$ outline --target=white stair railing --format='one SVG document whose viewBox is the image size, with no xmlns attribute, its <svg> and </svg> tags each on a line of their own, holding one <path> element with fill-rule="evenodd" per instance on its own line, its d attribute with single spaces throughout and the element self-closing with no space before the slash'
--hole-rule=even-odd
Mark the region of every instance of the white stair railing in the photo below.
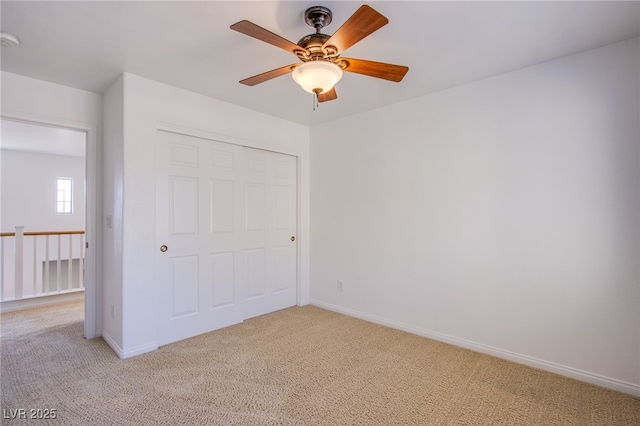
<svg viewBox="0 0 640 426">
<path fill-rule="evenodd" d="M 85 248 L 84 231 L 24 232 L 24 226 L 15 226 L 15 233 L 0 233 L 0 301 L 17 300 L 34 297 L 73 292 L 84 290 L 84 252 Z"/>
</svg>

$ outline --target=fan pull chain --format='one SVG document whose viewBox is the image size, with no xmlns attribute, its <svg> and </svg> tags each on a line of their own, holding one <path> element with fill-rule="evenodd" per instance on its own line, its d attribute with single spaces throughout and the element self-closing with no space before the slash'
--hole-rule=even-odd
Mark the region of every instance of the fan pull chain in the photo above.
<svg viewBox="0 0 640 426">
<path fill-rule="evenodd" d="M 315 111 L 317 107 L 319 107 L 318 95 L 319 94 L 315 93 L 313 95 L 313 111 Z"/>
</svg>

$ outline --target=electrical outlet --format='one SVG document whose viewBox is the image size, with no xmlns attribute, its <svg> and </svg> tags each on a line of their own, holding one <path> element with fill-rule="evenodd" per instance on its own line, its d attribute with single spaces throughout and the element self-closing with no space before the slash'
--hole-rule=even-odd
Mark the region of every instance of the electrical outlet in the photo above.
<svg viewBox="0 0 640 426">
<path fill-rule="evenodd" d="M 344 288 L 343 281 L 339 280 L 337 282 L 337 287 L 338 291 L 344 291 Z"/>
<path fill-rule="evenodd" d="M 111 318 L 115 318 L 115 311 L 114 304 L 110 304 L 110 314 Z"/>
</svg>

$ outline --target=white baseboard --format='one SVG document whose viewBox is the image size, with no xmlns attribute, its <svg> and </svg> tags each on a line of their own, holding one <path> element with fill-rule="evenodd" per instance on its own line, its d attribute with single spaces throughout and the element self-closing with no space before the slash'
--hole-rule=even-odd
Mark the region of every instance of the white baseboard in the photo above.
<svg viewBox="0 0 640 426">
<path fill-rule="evenodd" d="M 44 307 L 84 300 L 84 290 L 78 290 L 66 293 L 30 297 L 14 300 L 8 300 L 0 302 L 0 313 L 6 313 L 29 309 Z"/>
<path fill-rule="evenodd" d="M 110 335 L 103 330 L 101 334 L 103 339 L 114 351 L 120 359 L 125 359 L 129 358 L 149 352 L 159 349 L 157 344 L 150 344 L 142 346 L 127 350 L 123 350 L 115 341 Z"/>
<path fill-rule="evenodd" d="M 103 330 L 102 333 L 102 339 L 107 343 L 109 347 L 111 347 L 118 357 L 122 359 L 123 358 L 121 355 L 123 351 L 115 341 L 108 333 Z"/>
<path fill-rule="evenodd" d="M 124 359 L 132 357 L 157 350 L 158 349 L 158 345 L 154 343 L 142 346 L 123 351 L 120 358 Z"/>
<path fill-rule="evenodd" d="M 581 381 L 635 396 L 640 398 L 640 385 L 626 382 L 566 366 L 560 365 L 547 361 L 474 342 L 425 329 L 405 324 L 384 318 L 354 310 L 312 299 L 310 304 L 318 307 L 392 328 L 408 332 L 417 335 L 499 358 L 507 360 Z"/>
</svg>

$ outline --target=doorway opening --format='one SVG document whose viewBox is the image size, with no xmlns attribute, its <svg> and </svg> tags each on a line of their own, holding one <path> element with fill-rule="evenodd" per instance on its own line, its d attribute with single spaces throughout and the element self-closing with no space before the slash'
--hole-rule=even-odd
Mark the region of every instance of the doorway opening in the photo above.
<svg viewBox="0 0 640 426">
<path fill-rule="evenodd" d="M 0 244 L 0 257 L 2 269 L 0 276 L 0 296 L 3 312 L 86 299 L 85 286 L 95 286 L 93 275 L 86 272 L 93 270 L 92 257 L 86 256 L 89 203 L 94 197 L 87 178 L 90 164 L 87 154 L 89 147 L 89 129 L 25 121 L 3 117 L 1 121 L 0 170 L 0 183 L 2 195 L 0 222 L 2 237 Z M 85 312 L 95 316 L 95 309 L 87 310 L 85 305 Z"/>
</svg>

